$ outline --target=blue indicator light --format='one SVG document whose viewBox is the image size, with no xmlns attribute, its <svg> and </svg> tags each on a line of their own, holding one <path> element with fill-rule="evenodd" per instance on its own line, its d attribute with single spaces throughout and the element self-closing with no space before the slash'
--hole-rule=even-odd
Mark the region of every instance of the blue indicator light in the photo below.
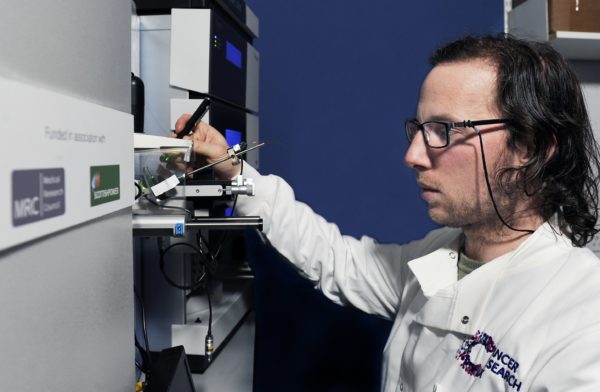
<svg viewBox="0 0 600 392">
<path fill-rule="evenodd" d="M 242 56 L 241 51 L 232 44 L 231 43 L 227 41 L 226 44 L 226 59 L 237 67 L 241 69 L 242 67 Z"/>
<path fill-rule="evenodd" d="M 225 137 L 227 142 L 229 146 L 233 146 L 242 142 L 242 133 L 239 131 L 230 129 L 226 129 L 225 132 Z"/>
</svg>

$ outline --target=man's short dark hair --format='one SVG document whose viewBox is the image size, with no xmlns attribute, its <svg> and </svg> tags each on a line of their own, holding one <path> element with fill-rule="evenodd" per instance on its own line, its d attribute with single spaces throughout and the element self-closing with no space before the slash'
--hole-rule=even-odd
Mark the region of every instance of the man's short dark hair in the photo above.
<svg viewBox="0 0 600 392">
<path fill-rule="evenodd" d="M 590 241 L 597 232 L 596 225 L 598 214 L 598 176 L 600 165 L 598 159 L 598 148 L 593 133 L 579 82 L 574 72 L 561 55 L 548 44 L 528 41 L 503 34 L 496 36 L 469 36 L 451 43 L 435 51 L 430 58 L 431 65 L 480 59 L 489 62 L 497 69 L 497 104 L 501 117 L 512 120 L 508 125 L 510 133 L 508 144 L 511 148 L 526 148 L 530 157 L 527 163 L 519 167 L 504 168 L 496 177 L 505 190 L 511 188 L 505 185 L 516 178 L 517 189 L 532 197 L 541 216 L 546 220 L 556 215 L 559 229 L 567 235 L 576 246 L 583 246 Z"/>
</svg>

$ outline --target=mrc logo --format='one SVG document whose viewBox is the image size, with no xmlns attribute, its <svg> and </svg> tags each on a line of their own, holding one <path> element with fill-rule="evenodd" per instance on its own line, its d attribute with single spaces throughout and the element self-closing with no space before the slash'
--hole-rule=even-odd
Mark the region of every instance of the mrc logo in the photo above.
<svg viewBox="0 0 600 392">
<path fill-rule="evenodd" d="M 18 226 L 58 216 L 65 213 L 65 176 L 64 169 L 60 168 L 53 168 L 51 169 L 17 170 L 12 172 L 12 218 L 13 226 Z"/>
</svg>

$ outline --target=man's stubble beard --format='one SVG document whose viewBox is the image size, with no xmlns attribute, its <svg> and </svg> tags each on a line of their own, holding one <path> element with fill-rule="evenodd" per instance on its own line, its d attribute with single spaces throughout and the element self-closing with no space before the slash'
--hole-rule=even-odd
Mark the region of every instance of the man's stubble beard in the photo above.
<svg viewBox="0 0 600 392">
<path fill-rule="evenodd" d="M 499 232 L 504 226 L 494 208 L 493 203 L 483 177 L 483 171 L 480 180 L 485 188 L 485 192 L 480 192 L 477 198 L 469 200 L 468 198 L 462 197 L 458 199 L 454 198 L 447 198 L 448 205 L 443 207 L 435 204 L 428 206 L 428 212 L 432 220 L 436 223 L 444 226 L 461 228 L 470 227 L 483 227 Z M 495 202 L 501 215 L 505 220 L 510 221 L 517 208 L 517 195 L 519 194 L 514 176 L 509 184 L 505 183 L 500 187 L 497 175 L 502 169 L 494 169 L 495 176 L 489 178 Z M 506 159 L 502 159 L 497 166 L 503 168 L 508 167 Z M 443 209 L 437 212 L 436 209 Z"/>
</svg>

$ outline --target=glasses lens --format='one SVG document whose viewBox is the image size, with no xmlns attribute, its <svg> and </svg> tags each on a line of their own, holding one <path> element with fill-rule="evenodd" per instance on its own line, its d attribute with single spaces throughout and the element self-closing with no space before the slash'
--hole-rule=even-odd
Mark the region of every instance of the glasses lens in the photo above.
<svg viewBox="0 0 600 392">
<path fill-rule="evenodd" d="M 430 147 L 437 147 L 437 148 L 446 146 L 448 143 L 447 139 L 446 124 L 438 122 L 428 122 L 423 124 L 425 135 L 427 142 Z"/>
<path fill-rule="evenodd" d="M 410 121 L 406 121 L 405 126 L 406 134 L 409 142 L 411 142 L 419 131 L 419 125 L 413 120 L 408 120 Z"/>
</svg>

